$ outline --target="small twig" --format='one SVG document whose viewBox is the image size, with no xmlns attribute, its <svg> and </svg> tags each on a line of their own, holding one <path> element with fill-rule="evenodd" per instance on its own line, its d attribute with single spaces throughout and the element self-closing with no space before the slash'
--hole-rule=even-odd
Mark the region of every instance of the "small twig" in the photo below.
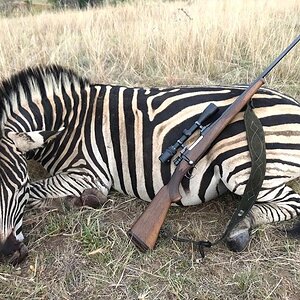
<svg viewBox="0 0 300 300">
<path fill-rule="evenodd" d="M 271 298 L 270 297 L 278 287 L 282 281 L 283 278 L 281 277 L 279 281 L 269 294 L 267 296 L 265 299 Z"/>
<path fill-rule="evenodd" d="M 189 19 L 189 20 L 193 20 L 193 19 L 183 8 L 179 8 L 178 10 L 183 12 Z"/>
<path fill-rule="evenodd" d="M 107 250 L 104 248 L 98 248 L 98 249 L 91 251 L 88 253 L 87 252 L 87 256 L 89 256 L 97 254 L 101 254 L 105 252 Z"/>
</svg>

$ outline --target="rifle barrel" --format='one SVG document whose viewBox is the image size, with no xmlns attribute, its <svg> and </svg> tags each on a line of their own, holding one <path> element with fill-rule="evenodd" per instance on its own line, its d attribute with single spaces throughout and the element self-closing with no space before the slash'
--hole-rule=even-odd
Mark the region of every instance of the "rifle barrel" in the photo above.
<svg viewBox="0 0 300 300">
<path fill-rule="evenodd" d="M 262 72 L 258 78 L 265 78 L 269 73 L 281 60 L 300 40 L 300 35 L 297 37 L 296 37 L 294 41 L 271 63 L 269 67 Z"/>
</svg>

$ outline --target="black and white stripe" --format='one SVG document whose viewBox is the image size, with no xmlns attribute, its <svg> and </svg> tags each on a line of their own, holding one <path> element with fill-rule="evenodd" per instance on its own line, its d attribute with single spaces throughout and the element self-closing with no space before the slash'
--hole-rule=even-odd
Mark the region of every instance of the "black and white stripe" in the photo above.
<svg viewBox="0 0 300 300">
<path fill-rule="evenodd" d="M 177 140 L 185 128 L 189 128 L 203 110 L 212 102 L 220 108 L 216 119 L 243 91 L 245 86 L 218 86 L 162 88 L 131 88 L 116 86 L 91 84 L 70 71 L 56 66 L 27 69 L 3 82 L 0 89 L 1 105 L 0 109 L 1 119 L 2 143 L 1 148 L 5 147 L 8 132 L 57 131 L 64 128 L 60 134 L 40 149 L 29 151 L 26 157 L 36 159 L 48 170 L 52 177 L 30 184 L 30 206 L 38 206 L 42 204 L 41 198 L 61 197 L 69 195 L 80 195 L 85 188 L 97 188 L 106 196 L 112 187 L 120 192 L 150 201 L 162 186 L 168 182 L 175 168 L 173 164 L 161 164 L 158 158 L 162 151 Z M 296 100 L 273 90 L 262 88 L 253 98 L 254 111 L 261 121 L 266 135 L 267 163 L 266 176 L 257 203 L 253 210 L 255 224 L 284 220 L 299 215 L 300 209 L 300 196 L 284 184 L 300 175 L 300 107 Z M 228 190 L 241 195 L 250 173 L 250 162 L 242 111 L 215 141 L 206 155 L 199 161 L 190 181 L 184 180 L 180 189 L 183 205 L 193 205 L 212 199 Z M 9 215 L 19 220 L 25 204 L 7 193 L 16 194 L 16 187 L 2 178 L 1 187 L 1 216 Z M 13 162 L 10 168 L 2 155 L 1 160 L 1 172 L 13 176 L 22 183 L 16 183 L 26 187 L 26 170 L 22 164 Z M 16 157 L 21 156 L 17 149 L 13 147 L 5 151 Z M 23 166 L 22 174 L 18 173 L 19 164 Z M 2 219 L 2 226 L 8 226 Z M 198 137 L 196 133 L 190 141 Z"/>
</svg>

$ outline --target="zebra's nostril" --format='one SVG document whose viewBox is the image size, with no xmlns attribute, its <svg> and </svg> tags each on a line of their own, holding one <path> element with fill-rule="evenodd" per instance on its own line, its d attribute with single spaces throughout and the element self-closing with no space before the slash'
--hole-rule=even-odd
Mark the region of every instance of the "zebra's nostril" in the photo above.
<svg viewBox="0 0 300 300">
<path fill-rule="evenodd" d="M 17 240 L 13 233 L 11 233 L 8 237 L 4 243 L 1 247 L 1 253 L 7 256 L 12 254 L 18 250 L 19 250 L 20 246 L 20 242 Z"/>
</svg>

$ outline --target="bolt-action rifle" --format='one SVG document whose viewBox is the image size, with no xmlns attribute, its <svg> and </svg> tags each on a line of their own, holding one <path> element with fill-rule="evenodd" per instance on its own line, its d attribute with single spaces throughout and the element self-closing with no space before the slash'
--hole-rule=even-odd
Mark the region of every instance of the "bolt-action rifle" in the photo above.
<svg viewBox="0 0 300 300">
<path fill-rule="evenodd" d="M 204 111 L 189 131 L 183 132 L 183 136 L 173 145 L 168 148 L 160 157 L 161 162 L 168 162 L 177 151 L 178 147 L 182 147 L 178 158 L 175 160 L 176 168 L 169 182 L 161 188 L 142 215 L 137 220 L 128 232 L 129 237 L 142 253 L 149 249 L 153 249 L 156 243 L 160 229 L 163 224 L 171 204 L 180 201 L 182 197 L 179 192 L 179 186 L 183 178 L 197 163 L 206 153 L 214 141 L 225 128 L 250 100 L 253 96 L 264 83 L 264 79 L 268 74 L 279 62 L 300 40 L 300 34 L 267 68 L 266 70 L 262 72 L 236 100 L 232 103 L 218 119 L 209 126 L 202 130 L 200 136 L 189 148 L 184 146 L 183 142 L 190 136 L 192 132 L 196 130 L 197 126 L 201 129 L 203 128 L 202 123 L 211 115 L 215 112 L 216 107 L 210 104 Z"/>
</svg>

